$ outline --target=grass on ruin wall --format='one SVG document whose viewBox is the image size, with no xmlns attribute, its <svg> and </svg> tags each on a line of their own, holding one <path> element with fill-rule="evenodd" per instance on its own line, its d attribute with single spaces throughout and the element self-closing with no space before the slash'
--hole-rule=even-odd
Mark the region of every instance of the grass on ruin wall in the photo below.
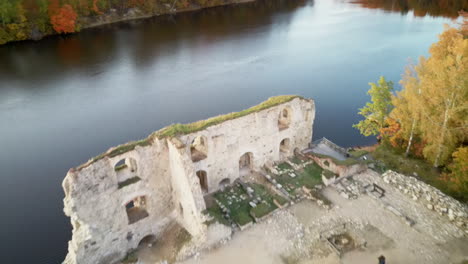
<svg viewBox="0 0 468 264">
<path fill-rule="evenodd" d="M 304 99 L 303 97 L 296 95 L 283 95 L 279 96 L 271 97 L 267 100 L 255 106 L 239 112 L 235 112 L 210 118 L 205 120 L 201 120 L 193 123 L 185 124 L 173 124 L 155 132 L 146 138 L 138 141 L 133 141 L 116 147 L 107 152 L 101 154 L 93 158 L 88 162 L 76 168 L 80 169 L 105 157 L 114 157 L 135 149 L 138 146 L 146 146 L 151 145 L 152 139 L 156 138 L 160 139 L 189 134 L 200 131 L 212 126 L 257 112 L 291 101 L 296 98 Z"/>
<path fill-rule="evenodd" d="M 173 137 L 174 136 L 188 134 L 203 130 L 211 126 L 219 124 L 229 120 L 232 120 L 238 118 L 257 112 L 273 107 L 280 104 L 288 102 L 296 98 L 303 98 L 296 95 L 284 95 L 282 96 L 278 96 L 272 97 L 265 101 L 257 105 L 247 109 L 239 112 L 235 112 L 223 115 L 218 116 L 188 124 L 174 124 L 155 132 L 152 136 L 159 138 Z"/>
</svg>

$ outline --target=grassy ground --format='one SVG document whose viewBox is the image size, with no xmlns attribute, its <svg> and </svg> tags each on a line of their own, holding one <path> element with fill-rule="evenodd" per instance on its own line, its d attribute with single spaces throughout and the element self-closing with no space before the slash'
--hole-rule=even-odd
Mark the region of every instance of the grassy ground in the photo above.
<svg viewBox="0 0 468 264">
<path fill-rule="evenodd" d="M 423 159 L 412 157 L 404 157 L 404 153 L 402 151 L 398 151 L 386 144 L 380 144 L 371 155 L 378 161 L 376 165 L 379 172 L 383 172 L 390 169 L 406 175 L 410 175 L 414 176 L 414 172 L 419 179 L 435 187 L 445 193 L 459 200 L 464 202 L 468 201 L 468 198 L 466 194 L 453 191 L 448 187 L 447 182 L 441 179 L 439 170 L 434 168 Z"/>
<path fill-rule="evenodd" d="M 254 197 L 260 197 L 263 202 L 259 203 L 255 208 L 252 208 L 249 203 L 251 200 L 243 188 L 236 185 L 226 188 L 224 192 L 218 192 L 214 194 L 215 198 L 230 210 L 231 219 L 238 224 L 242 226 L 254 220 L 251 215 L 252 213 L 255 217 L 259 218 L 271 212 L 277 208 L 273 201 L 275 200 L 282 205 L 288 202 L 286 199 L 276 194 L 272 193 L 263 185 L 255 183 L 248 183 L 247 185 L 251 187 L 254 191 Z M 229 225 L 229 221 L 224 218 L 221 209 L 216 205 L 215 205 L 207 209 L 207 213 L 214 217 L 216 220 L 222 224 Z M 241 199 L 242 195 L 245 199 Z"/>
<path fill-rule="evenodd" d="M 270 193 L 266 187 L 262 185 L 258 184 L 249 184 L 254 190 L 256 196 L 260 196 L 263 201 L 264 199 L 265 203 L 261 203 L 257 205 L 257 207 L 251 209 L 251 211 L 250 211 L 255 217 L 260 218 L 278 208 L 274 203 L 273 200 L 275 200 L 282 205 L 288 202 L 287 201 L 286 199 L 278 195 Z"/>
<path fill-rule="evenodd" d="M 296 177 L 290 177 L 288 172 L 280 175 L 275 176 L 276 181 L 280 184 L 292 195 L 296 195 L 296 189 L 300 188 L 305 185 L 307 188 L 312 189 L 316 185 L 322 183 L 321 177 L 322 169 L 315 162 L 305 167 L 302 171 L 294 172 L 296 175 Z M 286 170 L 292 170 L 292 167 L 286 163 L 282 163 L 277 166 L 283 171 Z"/>
<path fill-rule="evenodd" d="M 217 221 L 218 222 L 227 226 L 231 225 L 230 224 L 229 221 L 224 218 L 221 209 L 216 205 L 213 206 L 206 209 L 206 212 L 214 218 L 215 219 L 207 223 L 208 225 L 213 223 Z"/>
<path fill-rule="evenodd" d="M 238 186 L 239 185 L 235 185 L 230 187 L 226 188 L 224 192 L 219 192 L 214 194 L 215 198 L 219 201 L 230 210 L 230 215 L 233 221 L 242 226 L 248 223 L 253 221 L 253 218 L 249 215 L 250 209 L 249 200 L 247 194 L 242 187 Z M 243 196 L 248 198 L 242 200 L 240 197 Z M 231 197 L 236 197 L 234 199 Z"/>
</svg>

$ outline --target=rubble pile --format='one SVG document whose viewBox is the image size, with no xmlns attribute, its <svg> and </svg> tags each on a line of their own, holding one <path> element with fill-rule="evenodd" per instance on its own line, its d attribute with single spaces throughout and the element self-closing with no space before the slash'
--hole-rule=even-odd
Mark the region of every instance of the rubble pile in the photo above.
<svg viewBox="0 0 468 264">
<path fill-rule="evenodd" d="M 443 216 L 445 216 L 459 227 L 465 230 L 465 233 L 468 234 L 468 209 L 467 205 L 463 204 L 451 197 L 446 195 L 439 190 L 413 177 L 400 174 L 393 171 L 388 171 L 382 174 L 383 181 L 393 186 L 401 192 L 416 201 L 419 201 L 424 204 L 428 209 L 436 212 Z"/>
</svg>

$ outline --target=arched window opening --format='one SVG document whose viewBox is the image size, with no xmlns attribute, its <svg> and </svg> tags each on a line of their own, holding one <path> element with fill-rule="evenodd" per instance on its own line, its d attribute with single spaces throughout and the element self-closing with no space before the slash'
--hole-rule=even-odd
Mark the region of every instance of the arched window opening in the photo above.
<svg viewBox="0 0 468 264">
<path fill-rule="evenodd" d="M 152 235 L 152 234 L 146 236 L 141 239 L 138 245 L 138 247 L 146 247 L 152 244 L 156 241 L 156 236 Z"/>
<path fill-rule="evenodd" d="M 147 205 L 145 196 L 141 196 L 135 198 L 126 204 L 126 210 L 129 224 L 132 224 L 136 222 L 149 216 L 149 215 L 146 209 Z"/>
<path fill-rule="evenodd" d="M 136 172 L 137 168 L 135 159 L 131 158 L 124 158 L 119 161 L 114 165 L 114 169 L 115 171 L 120 173 L 121 172 L 128 170 L 131 172 Z"/>
<path fill-rule="evenodd" d="M 253 168 L 253 156 L 252 152 L 247 152 L 240 157 L 239 162 L 239 172 L 241 177 L 246 175 L 250 174 L 250 172 Z"/>
<path fill-rule="evenodd" d="M 229 178 L 224 178 L 226 179 L 221 180 L 219 184 L 219 189 L 223 190 L 228 186 L 229 186 L 231 182 Z"/>
<path fill-rule="evenodd" d="M 203 160 L 207 158 L 208 150 L 206 137 L 202 136 L 197 136 L 192 142 L 190 148 L 191 154 L 191 158 L 193 162 L 197 162 Z"/>
<path fill-rule="evenodd" d="M 208 192 L 208 186 L 207 175 L 206 171 L 202 170 L 200 170 L 196 172 L 196 174 L 199 180 L 202 191 L 204 194 Z"/>
<path fill-rule="evenodd" d="M 279 115 L 278 124 L 279 131 L 280 130 L 288 129 L 291 122 L 291 118 L 292 112 L 290 108 L 289 107 L 285 107 L 287 108 L 282 109 Z"/>
<path fill-rule="evenodd" d="M 119 189 L 137 182 L 141 180 L 137 175 L 137 164 L 135 159 L 129 157 L 120 160 L 114 165 L 114 169 L 117 177 L 118 186 L 118 190 Z"/>
<path fill-rule="evenodd" d="M 280 142 L 279 151 L 280 155 L 280 159 L 284 159 L 284 158 L 288 157 L 288 156 L 290 152 L 290 139 L 286 138 Z"/>
</svg>

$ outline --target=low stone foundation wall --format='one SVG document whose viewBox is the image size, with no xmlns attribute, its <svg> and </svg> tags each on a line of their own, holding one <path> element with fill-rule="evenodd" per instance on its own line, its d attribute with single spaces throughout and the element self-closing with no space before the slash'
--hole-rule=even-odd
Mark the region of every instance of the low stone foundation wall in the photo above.
<svg viewBox="0 0 468 264">
<path fill-rule="evenodd" d="M 359 163 L 351 165 L 340 165 L 336 164 L 332 158 L 319 157 L 312 154 L 307 154 L 307 157 L 315 161 L 319 166 L 336 174 L 340 177 L 346 177 L 351 175 L 360 173 L 366 170 L 368 165 Z"/>
<path fill-rule="evenodd" d="M 468 206 L 443 193 L 439 190 L 411 176 L 406 176 L 393 171 L 388 171 L 381 175 L 384 181 L 396 187 L 401 192 L 415 200 L 417 200 L 426 205 L 427 208 L 435 211 L 441 215 L 446 217 L 451 221 L 464 230 L 468 236 Z"/>
</svg>

